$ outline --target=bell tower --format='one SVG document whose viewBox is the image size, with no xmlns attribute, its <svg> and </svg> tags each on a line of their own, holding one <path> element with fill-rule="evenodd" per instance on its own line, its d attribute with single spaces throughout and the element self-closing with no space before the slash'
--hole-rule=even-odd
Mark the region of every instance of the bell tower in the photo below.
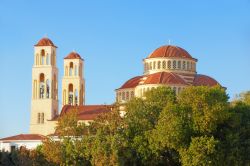
<svg viewBox="0 0 250 166">
<path fill-rule="evenodd" d="M 31 110 L 30 133 L 35 134 L 39 134 L 46 135 L 54 133 L 54 128 L 50 126 L 50 121 L 56 116 L 58 115 L 58 70 L 56 66 L 56 50 L 57 48 L 49 38 L 42 38 L 34 47 L 34 64 L 32 70 L 32 91 Z"/>
<path fill-rule="evenodd" d="M 83 60 L 79 54 L 74 51 L 73 51 L 64 58 L 64 75 L 62 81 L 62 106 L 67 105 L 84 105 L 85 103 L 85 81 L 83 75 L 84 60 Z"/>
</svg>

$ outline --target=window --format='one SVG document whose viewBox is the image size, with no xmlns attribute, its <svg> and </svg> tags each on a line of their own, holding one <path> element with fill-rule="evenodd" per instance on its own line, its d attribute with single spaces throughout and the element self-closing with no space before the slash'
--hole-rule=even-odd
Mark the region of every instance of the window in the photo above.
<svg viewBox="0 0 250 166">
<path fill-rule="evenodd" d="M 183 61 L 183 70 L 186 70 L 186 63 L 187 62 Z"/>
<path fill-rule="evenodd" d="M 173 89 L 173 90 L 175 93 L 176 94 L 177 93 L 176 88 L 175 86 Z"/>
<path fill-rule="evenodd" d="M 165 69 L 166 69 L 166 61 L 163 61 L 162 64 L 162 68 Z"/>
<path fill-rule="evenodd" d="M 154 61 L 153 64 L 153 69 L 157 68 L 156 67 L 156 61 Z"/>
<path fill-rule="evenodd" d="M 176 61 L 174 59 L 173 64 L 173 69 L 176 69 Z"/>
<path fill-rule="evenodd" d="M 150 62 L 150 70 L 152 70 L 152 62 Z"/>
<path fill-rule="evenodd" d="M 171 61 L 169 59 L 168 64 L 168 69 L 171 69 Z"/>
<path fill-rule="evenodd" d="M 48 79 L 46 82 L 46 98 L 49 98 L 50 96 L 50 81 Z"/>
<path fill-rule="evenodd" d="M 79 90 L 75 89 L 75 105 L 78 105 L 78 91 Z"/>
<path fill-rule="evenodd" d="M 41 64 L 44 65 L 45 63 L 45 50 L 43 48 L 41 51 Z"/>
<path fill-rule="evenodd" d="M 41 98 L 44 98 L 45 85 L 43 84 L 45 84 L 44 81 L 45 77 L 43 73 L 41 73 L 39 79 L 39 83 L 40 92 L 39 95 L 40 93 L 39 97 Z"/>
<path fill-rule="evenodd" d="M 44 113 L 41 113 L 41 123 L 44 124 Z"/>
<path fill-rule="evenodd" d="M 158 61 L 158 69 L 161 69 L 161 61 Z"/>
<path fill-rule="evenodd" d="M 39 125 L 41 122 L 41 115 L 42 114 L 38 113 L 37 122 Z"/>
<path fill-rule="evenodd" d="M 126 92 L 126 100 L 129 100 L 129 92 Z"/>
<path fill-rule="evenodd" d="M 70 63 L 69 67 L 70 65 L 69 70 L 69 76 L 72 76 L 73 72 L 73 62 L 70 62 Z"/>
<path fill-rule="evenodd" d="M 125 100 L 125 92 L 122 92 L 122 100 Z"/>
<path fill-rule="evenodd" d="M 130 97 L 133 98 L 134 98 L 134 91 L 131 91 L 130 93 Z"/>
<path fill-rule="evenodd" d="M 68 87 L 68 103 L 69 105 L 73 105 L 73 84 L 69 84 Z"/>
<path fill-rule="evenodd" d="M 178 61 L 178 69 L 181 69 L 181 61 Z"/>
</svg>

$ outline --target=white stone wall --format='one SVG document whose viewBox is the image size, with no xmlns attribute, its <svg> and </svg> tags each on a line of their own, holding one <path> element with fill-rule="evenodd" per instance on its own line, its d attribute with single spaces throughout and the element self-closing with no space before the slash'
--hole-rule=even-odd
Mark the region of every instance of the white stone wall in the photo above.
<svg viewBox="0 0 250 166">
<path fill-rule="evenodd" d="M 24 141 L 0 141 L 0 150 L 3 151 L 8 151 L 10 152 L 11 150 L 11 146 L 15 146 L 16 148 L 17 149 L 18 149 L 22 146 L 26 147 L 28 149 L 35 149 L 37 146 L 42 144 L 42 141 L 40 140 L 24 140 L 26 141 L 22 140 Z"/>
</svg>

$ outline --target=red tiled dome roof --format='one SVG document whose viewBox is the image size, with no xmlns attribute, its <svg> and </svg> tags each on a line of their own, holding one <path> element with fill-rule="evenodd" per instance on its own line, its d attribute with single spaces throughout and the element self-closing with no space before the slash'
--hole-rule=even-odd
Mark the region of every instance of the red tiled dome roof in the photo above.
<svg viewBox="0 0 250 166">
<path fill-rule="evenodd" d="M 140 80 L 142 77 L 143 76 L 137 76 L 133 78 L 124 83 L 119 89 L 134 88 L 139 84 Z"/>
<path fill-rule="evenodd" d="M 143 84 L 172 84 L 187 85 L 187 84 L 181 77 L 176 74 L 169 72 L 159 72 L 157 73 L 152 74 L 148 75 L 147 76 L 147 77 Z"/>
<path fill-rule="evenodd" d="M 216 80 L 208 76 L 204 75 L 197 74 L 194 79 L 193 84 L 195 86 L 213 86 L 220 85 Z"/>
<path fill-rule="evenodd" d="M 169 72 L 159 72 L 157 73 L 151 74 L 144 76 L 138 76 L 131 79 L 124 83 L 119 89 L 135 88 L 137 85 L 141 84 L 145 85 L 146 84 L 160 84 L 179 85 L 188 85 L 179 75 Z"/>
<path fill-rule="evenodd" d="M 73 51 L 74 52 L 69 53 L 64 59 L 82 59 L 80 55 L 77 53 Z"/>
<path fill-rule="evenodd" d="M 170 45 L 164 45 L 166 46 L 162 46 L 158 48 L 152 53 L 148 56 L 148 58 L 152 58 L 167 57 L 183 58 L 197 60 L 193 58 L 192 57 L 186 50 L 185 50 L 179 47 Z"/>
<path fill-rule="evenodd" d="M 52 46 L 56 47 L 52 41 L 48 38 L 44 37 L 46 38 L 43 38 L 40 40 L 38 42 L 35 46 Z"/>
</svg>

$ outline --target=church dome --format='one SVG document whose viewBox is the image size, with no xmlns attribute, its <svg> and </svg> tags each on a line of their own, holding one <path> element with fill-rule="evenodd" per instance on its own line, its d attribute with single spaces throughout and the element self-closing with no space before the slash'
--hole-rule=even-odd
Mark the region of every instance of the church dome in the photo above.
<svg viewBox="0 0 250 166">
<path fill-rule="evenodd" d="M 197 60 L 195 59 L 185 50 L 184 49 L 177 46 L 167 45 L 163 45 L 165 46 L 162 46 L 158 48 L 149 55 L 148 58 L 159 58 L 163 57 L 168 58 L 168 57 L 173 58 L 179 58 L 192 59 Z"/>
<path fill-rule="evenodd" d="M 194 79 L 193 84 L 195 86 L 213 86 L 220 85 L 216 80 L 210 77 L 205 75 L 197 74 Z"/>
<path fill-rule="evenodd" d="M 63 59 L 83 59 L 81 57 L 77 52 L 74 51 L 70 53 Z"/>
<path fill-rule="evenodd" d="M 52 41 L 48 38 L 45 37 L 40 40 L 38 42 L 35 46 L 52 46 L 56 47 Z"/>
</svg>

